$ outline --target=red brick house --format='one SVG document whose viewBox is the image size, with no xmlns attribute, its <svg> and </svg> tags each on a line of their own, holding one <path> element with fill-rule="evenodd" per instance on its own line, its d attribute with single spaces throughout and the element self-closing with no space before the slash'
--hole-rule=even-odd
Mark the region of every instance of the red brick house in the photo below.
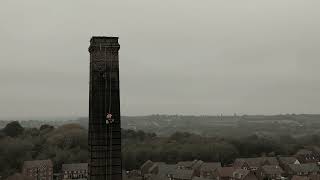
<svg viewBox="0 0 320 180">
<path fill-rule="evenodd" d="M 259 180 L 263 180 L 267 179 L 268 180 L 272 180 L 281 179 L 283 176 L 284 172 L 282 168 L 280 166 L 276 165 L 267 165 L 260 167 L 256 173 Z"/>
<path fill-rule="evenodd" d="M 77 163 L 73 164 L 63 164 L 62 167 L 62 180 L 77 179 L 87 179 L 88 175 L 88 163 Z"/>
<path fill-rule="evenodd" d="M 194 170 L 184 169 L 177 169 L 173 172 L 172 179 L 175 180 L 192 180 L 195 175 Z"/>
<path fill-rule="evenodd" d="M 213 173 L 217 168 L 221 167 L 221 163 L 219 162 L 206 162 L 204 163 L 203 163 L 200 169 L 200 177 L 207 178 L 208 178 L 212 179 L 213 177 Z"/>
<path fill-rule="evenodd" d="M 22 170 L 22 175 L 27 177 L 31 177 L 37 180 L 52 180 L 53 178 L 53 164 L 51 160 L 37 160 L 33 161 L 26 161 L 23 163 Z"/>
<path fill-rule="evenodd" d="M 259 157 L 257 158 L 240 158 L 236 159 L 234 163 L 233 162 L 233 167 L 236 168 L 247 169 L 251 171 L 257 171 L 261 166 L 268 165 L 279 165 L 279 163 L 276 157 Z"/>
</svg>

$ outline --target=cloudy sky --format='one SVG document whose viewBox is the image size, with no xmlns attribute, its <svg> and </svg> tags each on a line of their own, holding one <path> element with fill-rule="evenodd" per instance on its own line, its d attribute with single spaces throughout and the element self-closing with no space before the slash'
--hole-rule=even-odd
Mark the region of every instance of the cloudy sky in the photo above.
<svg viewBox="0 0 320 180">
<path fill-rule="evenodd" d="M 192 114 L 199 115 L 234 114 L 320 113 L 320 21 L 319 0 L 148 0 L 116 0 L 112 1 L 100 0 L 0 0 L 0 118 L 7 118 L 85 116 L 88 114 L 88 91 L 89 57 L 87 49 L 90 37 L 94 35 L 120 36 L 120 66 L 121 110 L 123 115 L 168 114 Z"/>
</svg>

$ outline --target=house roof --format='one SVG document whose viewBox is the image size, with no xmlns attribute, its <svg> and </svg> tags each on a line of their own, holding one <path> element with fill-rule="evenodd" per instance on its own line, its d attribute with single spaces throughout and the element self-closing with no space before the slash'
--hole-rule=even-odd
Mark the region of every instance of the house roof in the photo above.
<svg viewBox="0 0 320 180">
<path fill-rule="evenodd" d="M 6 180 L 32 180 L 35 178 L 24 176 L 23 175 L 19 173 L 15 173 L 15 174 L 8 177 L 7 178 Z"/>
<path fill-rule="evenodd" d="M 124 180 L 141 180 L 144 179 L 140 176 L 133 176 L 131 177 L 126 176 L 122 177 L 123 179 Z"/>
<path fill-rule="evenodd" d="M 140 176 L 141 176 L 141 171 L 139 170 L 133 170 L 129 171 L 128 173 L 126 173 L 129 178 L 131 177 Z"/>
<path fill-rule="evenodd" d="M 153 165 L 147 170 L 150 172 L 151 172 L 156 168 L 159 166 L 155 163 L 153 163 Z"/>
<path fill-rule="evenodd" d="M 201 167 L 202 166 L 204 162 L 201 160 L 199 160 L 195 162 L 192 167 L 193 169 L 197 169 Z"/>
<path fill-rule="evenodd" d="M 221 167 L 221 162 L 207 162 L 203 163 L 200 169 L 202 171 L 213 171 L 219 167 Z"/>
<path fill-rule="evenodd" d="M 315 172 L 319 172 L 319 166 L 318 168 L 317 164 L 313 163 L 307 163 L 305 164 L 289 164 L 289 168 L 294 172 L 297 173 L 301 172 L 304 173 Z"/>
<path fill-rule="evenodd" d="M 169 174 L 173 174 L 173 173 L 176 168 L 176 164 L 167 164 L 163 162 L 156 162 L 156 165 L 157 163 L 159 169 L 158 170 L 158 174 L 167 176 Z"/>
<path fill-rule="evenodd" d="M 313 151 L 317 153 L 320 153 L 320 148 L 317 146 L 313 146 Z"/>
<path fill-rule="evenodd" d="M 193 176 L 194 172 L 194 170 L 182 169 L 176 169 L 173 174 L 173 178 L 176 179 L 185 179 L 189 180 L 189 179 L 191 180 Z"/>
<path fill-rule="evenodd" d="M 196 176 L 191 179 L 193 180 L 209 180 L 207 179 L 202 177 L 198 177 Z"/>
<path fill-rule="evenodd" d="M 295 154 L 298 155 L 310 155 L 314 153 L 310 150 L 305 149 L 301 149 Z"/>
<path fill-rule="evenodd" d="M 249 164 L 242 158 L 238 158 L 237 160 L 236 158 L 233 164 L 233 167 L 237 167 L 240 168 L 246 163 L 247 163 L 249 167 Z"/>
<path fill-rule="evenodd" d="M 297 158 L 293 157 L 279 157 L 279 161 L 284 164 L 294 164 L 297 160 Z"/>
<path fill-rule="evenodd" d="M 88 163 L 74 163 L 72 164 L 62 164 L 62 171 L 75 171 L 84 170 L 88 170 Z"/>
<path fill-rule="evenodd" d="M 310 180 L 309 177 L 305 176 L 296 176 L 296 175 L 292 177 L 291 180 Z"/>
<path fill-rule="evenodd" d="M 249 170 L 241 169 L 235 169 L 233 173 L 233 177 L 238 178 L 236 179 L 240 179 L 248 175 L 250 172 Z"/>
<path fill-rule="evenodd" d="M 165 176 L 160 175 L 158 174 L 159 175 L 152 174 L 151 173 L 149 177 L 146 177 L 146 180 L 167 180 L 169 179 Z"/>
<path fill-rule="evenodd" d="M 195 161 L 181 161 L 177 163 L 177 166 L 182 166 L 188 168 L 192 168 L 195 163 L 197 163 L 197 160 L 193 160 Z"/>
<path fill-rule="evenodd" d="M 53 167 L 53 164 L 51 160 L 49 159 L 47 160 L 40 160 L 28 161 L 24 161 L 23 167 L 26 168 L 36 168 L 36 167 L 40 168 L 44 168 Z"/>
<path fill-rule="evenodd" d="M 147 160 L 141 167 L 141 169 L 143 169 L 147 167 L 149 169 L 153 164 L 153 162 L 151 160 Z"/>
<path fill-rule="evenodd" d="M 284 172 L 280 166 L 274 165 L 266 165 L 261 167 L 262 171 L 264 171 L 265 174 L 271 175 L 276 174 L 280 174 L 284 173 Z"/>
<path fill-rule="evenodd" d="M 235 168 L 233 167 L 220 167 L 216 169 L 216 170 L 218 174 L 218 176 L 223 177 L 233 177 L 233 173 L 235 170 Z"/>
<path fill-rule="evenodd" d="M 310 180 L 320 180 L 320 175 L 318 174 L 313 174 L 308 176 Z"/>
<path fill-rule="evenodd" d="M 236 159 L 234 163 L 234 167 L 240 167 L 245 163 L 246 163 L 251 167 L 258 167 L 264 164 L 264 162 L 268 162 L 271 165 L 277 165 L 279 164 L 278 160 L 274 157 L 259 157 L 255 158 L 240 158 Z"/>
</svg>

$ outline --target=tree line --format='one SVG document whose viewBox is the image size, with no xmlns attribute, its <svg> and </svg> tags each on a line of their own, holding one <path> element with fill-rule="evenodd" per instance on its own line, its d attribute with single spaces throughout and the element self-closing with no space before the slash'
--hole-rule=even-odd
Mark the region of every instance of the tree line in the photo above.
<svg viewBox="0 0 320 180">
<path fill-rule="evenodd" d="M 168 137 L 160 137 L 153 133 L 147 133 L 143 131 L 126 130 L 122 130 L 122 151 L 123 167 L 127 170 L 136 169 L 147 160 L 158 161 L 173 163 L 180 161 L 199 159 L 206 161 L 218 161 L 225 165 L 230 164 L 235 158 L 242 157 L 272 156 L 281 155 L 292 155 L 299 149 L 305 146 L 320 146 L 320 136 L 316 134 L 298 137 L 295 138 L 289 135 L 282 135 L 275 137 L 271 137 L 258 134 L 252 134 L 245 137 L 234 138 L 218 137 L 206 137 L 186 132 L 177 132 Z M 45 159 L 51 159 L 54 163 L 54 171 L 59 172 L 62 164 L 67 163 L 82 163 L 88 161 L 88 135 L 86 129 L 77 124 L 67 124 L 56 128 L 49 125 L 43 125 L 39 128 L 24 128 L 16 121 L 7 124 L 0 132 L 0 176 L 4 177 L 21 171 L 21 167 L 24 161 L 28 160 Z"/>
</svg>

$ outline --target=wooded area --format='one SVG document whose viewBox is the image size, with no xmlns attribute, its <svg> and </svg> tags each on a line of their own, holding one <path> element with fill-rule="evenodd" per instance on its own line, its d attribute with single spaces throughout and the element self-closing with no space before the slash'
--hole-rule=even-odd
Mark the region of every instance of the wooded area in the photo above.
<svg viewBox="0 0 320 180">
<path fill-rule="evenodd" d="M 289 135 L 284 135 L 276 137 L 260 136 L 256 134 L 252 134 L 245 137 L 234 138 L 226 137 L 206 137 L 186 132 L 177 132 L 168 137 L 160 137 L 153 133 L 147 133 L 142 131 L 126 130 L 122 130 L 123 154 L 123 167 L 127 170 L 138 168 L 144 162 L 149 159 L 153 161 L 161 161 L 169 163 L 175 163 L 179 161 L 187 160 L 200 159 L 204 161 L 219 161 L 225 165 L 231 163 L 236 157 L 255 157 L 263 155 L 267 156 L 284 155 L 292 155 L 299 149 L 305 146 L 320 146 L 320 138 L 319 134 L 308 135 L 297 137 L 293 137 Z M 74 163 L 87 162 L 88 158 L 87 130 L 77 124 L 68 124 L 55 128 L 49 125 L 43 125 L 39 128 L 25 128 L 15 121 L 7 124 L 0 132 L 0 176 L 5 177 L 16 172 L 20 172 L 23 161 L 37 159 L 51 159 L 54 163 L 54 171 L 59 171 L 63 163 Z"/>
</svg>

